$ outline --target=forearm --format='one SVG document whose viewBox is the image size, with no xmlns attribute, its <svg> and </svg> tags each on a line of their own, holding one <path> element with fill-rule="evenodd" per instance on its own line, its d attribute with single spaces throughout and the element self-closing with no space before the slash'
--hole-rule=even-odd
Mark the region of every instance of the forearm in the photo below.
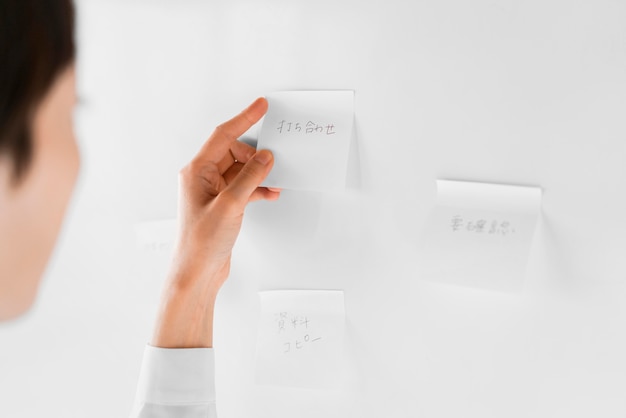
<svg viewBox="0 0 626 418">
<path fill-rule="evenodd" d="M 213 345 L 213 317 L 217 294 L 229 274 L 231 252 L 242 223 L 244 209 L 249 202 L 263 199 L 276 200 L 281 193 L 277 190 L 269 190 L 259 186 L 272 168 L 273 160 L 271 152 L 264 150 L 258 151 L 237 139 L 264 115 L 268 107 L 266 99 L 259 99 L 239 115 L 218 127 L 191 162 L 180 171 L 179 235 L 170 273 L 165 284 L 152 339 L 146 350 L 138 387 L 136 406 L 132 417 L 216 417 L 215 403 Z"/>
<path fill-rule="evenodd" d="M 224 281 L 222 277 L 217 277 L 210 281 L 205 277 L 201 280 L 197 280 L 182 273 L 173 273 L 169 278 L 162 297 L 151 345 L 156 347 L 169 348 L 209 348 L 213 346 L 213 320 L 215 301 L 219 290 L 210 286 L 197 287 L 197 283 L 211 283 Z M 211 273 L 220 276 L 224 273 Z"/>
</svg>

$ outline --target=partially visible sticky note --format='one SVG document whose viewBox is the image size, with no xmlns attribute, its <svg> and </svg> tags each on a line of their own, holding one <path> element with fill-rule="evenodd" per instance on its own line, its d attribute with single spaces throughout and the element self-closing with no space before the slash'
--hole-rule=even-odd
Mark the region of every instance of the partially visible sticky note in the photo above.
<svg viewBox="0 0 626 418">
<path fill-rule="evenodd" d="M 274 155 L 274 167 L 262 185 L 276 188 L 316 191 L 341 190 L 345 188 L 350 142 L 352 136 L 354 113 L 354 91 L 287 91 L 274 93 L 267 96 L 269 107 L 259 134 L 257 149 L 270 149 Z"/>
<path fill-rule="evenodd" d="M 422 236 L 420 272 L 422 278 L 461 285 L 508 291 L 521 290 L 529 253 L 541 206 L 541 189 L 537 187 L 526 187 L 509 185 L 437 180 L 437 204 L 427 219 Z"/>
<path fill-rule="evenodd" d="M 134 229 L 135 229 L 136 245 L 137 249 L 145 251 L 164 253 L 169 252 L 173 249 L 176 238 L 178 224 L 177 219 L 167 219 L 163 220 L 144 222 L 135 224 Z"/>
<path fill-rule="evenodd" d="M 256 383 L 266 385 L 309 388 L 330 388 L 337 382 L 341 368 L 345 322 L 344 299 L 343 291 L 327 290 L 280 290 L 259 292 L 261 304 L 261 313 L 258 331 L 256 369 Z"/>
</svg>

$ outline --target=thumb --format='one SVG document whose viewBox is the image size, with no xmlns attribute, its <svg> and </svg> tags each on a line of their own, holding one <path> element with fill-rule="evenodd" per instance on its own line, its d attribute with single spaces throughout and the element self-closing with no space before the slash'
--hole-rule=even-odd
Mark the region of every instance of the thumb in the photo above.
<svg viewBox="0 0 626 418">
<path fill-rule="evenodd" d="M 245 206 L 252 195 L 267 176 L 273 165 L 273 154 L 268 150 L 261 150 L 256 153 L 243 167 L 232 182 L 221 192 L 228 195 L 243 206 Z"/>
</svg>

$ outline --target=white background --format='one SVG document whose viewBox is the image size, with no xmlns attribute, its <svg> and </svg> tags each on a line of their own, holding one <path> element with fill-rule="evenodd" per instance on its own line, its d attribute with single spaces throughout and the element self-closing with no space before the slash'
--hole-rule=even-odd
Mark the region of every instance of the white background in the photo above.
<svg viewBox="0 0 626 418">
<path fill-rule="evenodd" d="M 235 252 L 232 273 L 220 296 L 216 314 L 217 391 L 219 417 L 510 417 L 624 417 L 626 411 L 626 3 L 620 0 L 329 1 L 272 0 L 268 1 L 160 1 L 80 0 L 78 40 L 79 91 L 85 102 L 77 112 L 77 132 L 84 156 L 81 175 L 64 230 L 34 310 L 22 320 L 0 326 L 0 417 L 124 417 L 130 410 L 143 348 L 149 338 L 167 257 L 137 252 L 133 227 L 138 222 L 175 217 L 177 172 L 218 124 L 238 112 L 257 96 L 288 89 L 354 89 L 358 146 L 353 151 L 358 177 L 345 194 L 284 193 L 280 202 L 254 204 L 249 211 Z M 544 189 L 542 216 L 531 252 L 524 291 L 517 295 L 439 285 L 419 280 L 416 239 L 435 198 L 435 178 L 538 185 Z M 345 375 L 342 389 L 334 392 L 256 387 L 252 376 L 258 307 L 257 291 L 281 288 L 345 289 L 347 322 Z"/>
</svg>

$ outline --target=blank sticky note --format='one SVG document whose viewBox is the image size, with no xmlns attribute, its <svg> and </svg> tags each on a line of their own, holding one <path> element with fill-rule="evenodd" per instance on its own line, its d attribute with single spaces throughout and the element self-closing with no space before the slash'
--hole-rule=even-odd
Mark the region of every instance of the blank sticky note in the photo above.
<svg viewBox="0 0 626 418">
<path fill-rule="evenodd" d="M 541 206 L 541 189 L 537 187 L 526 187 L 510 185 L 437 180 L 438 193 L 436 206 L 426 220 L 420 246 L 421 259 L 420 266 L 422 278 L 446 283 L 508 291 L 513 291 L 521 289 L 534 233 Z"/>
<path fill-rule="evenodd" d="M 331 388 L 337 382 L 341 368 L 345 322 L 344 299 L 343 291 L 329 290 L 280 290 L 259 292 L 261 307 L 258 332 L 256 364 L 256 380 L 258 384 L 290 387 L 313 388 Z"/>
<path fill-rule="evenodd" d="M 348 157 L 354 117 L 354 91 L 287 91 L 270 94 L 266 97 L 269 104 L 258 138 L 257 149 L 270 149 L 274 155 L 274 166 L 262 186 L 299 190 L 318 191 L 341 190 L 345 188 Z"/>
</svg>

